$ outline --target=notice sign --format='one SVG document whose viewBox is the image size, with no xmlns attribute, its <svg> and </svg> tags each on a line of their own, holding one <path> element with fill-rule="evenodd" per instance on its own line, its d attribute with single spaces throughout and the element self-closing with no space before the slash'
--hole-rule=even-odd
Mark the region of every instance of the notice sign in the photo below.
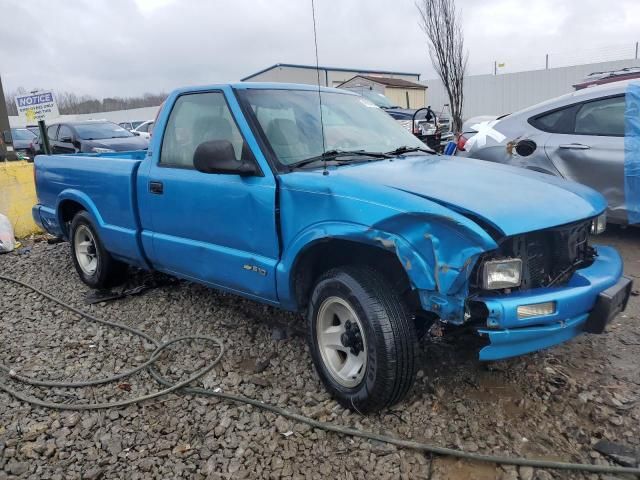
<svg viewBox="0 0 640 480">
<path fill-rule="evenodd" d="M 15 101 L 19 116 L 28 124 L 32 124 L 42 120 L 48 121 L 59 116 L 58 108 L 52 91 L 44 91 L 28 94 L 15 96 Z"/>
</svg>

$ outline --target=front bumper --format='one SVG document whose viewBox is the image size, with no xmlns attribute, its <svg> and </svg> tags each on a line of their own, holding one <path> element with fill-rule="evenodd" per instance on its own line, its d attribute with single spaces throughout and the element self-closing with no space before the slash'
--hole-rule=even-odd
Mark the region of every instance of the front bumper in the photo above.
<svg viewBox="0 0 640 480">
<path fill-rule="evenodd" d="M 562 287 L 542 288 L 500 296 L 482 297 L 475 299 L 485 304 L 488 312 L 487 327 L 478 329 L 478 333 L 489 340 L 490 344 L 482 349 L 479 356 L 481 360 L 494 360 L 507 358 L 547 348 L 571 339 L 584 331 L 589 318 L 589 325 L 594 323 L 603 326 L 626 306 L 630 288 L 628 281 L 622 277 L 623 263 L 617 251 L 610 247 L 600 246 L 596 248 L 598 255 L 593 264 L 586 268 L 577 270 L 567 285 Z M 556 307 L 553 314 L 518 319 L 517 306 L 555 301 Z M 598 298 L 609 290 L 624 290 L 612 303 Z M 596 309 L 600 311 L 595 321 Z M 589 315 L 593 309 L 594 317 Z"/>
</svg>

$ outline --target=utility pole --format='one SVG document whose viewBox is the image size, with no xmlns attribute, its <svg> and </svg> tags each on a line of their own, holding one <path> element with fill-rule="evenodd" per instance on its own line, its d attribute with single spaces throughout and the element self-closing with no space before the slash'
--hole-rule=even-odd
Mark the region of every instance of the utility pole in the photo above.
<svg viewBox="0 0 640 480">
<path fill-rule="evenodd" d="M 638 59 L 639 49 L 639 43 L 638 40 L 635 44 L 635 57 L 636 61 Z"/>
<path fill-rule="evenodd" d="M 0 79 L 0 160 L 4 159 L 5 161 L 11 159 L 11 160 L 15 159 L 15 152 L 13 148 L 7 108 L 5 101 L 4 90 L 3 92 L 1 77 Z"/>
<path fill-rule="evenodd" d="M 549 54 L 546 54 L 545 57 L 545 69 L 548 70 L 549 68 Z"/>
<path fill-rule="evenodd" d="M 494 61 L 494 76 L 498 75 L 497 74 L 497 61 Z"/>
</svg>

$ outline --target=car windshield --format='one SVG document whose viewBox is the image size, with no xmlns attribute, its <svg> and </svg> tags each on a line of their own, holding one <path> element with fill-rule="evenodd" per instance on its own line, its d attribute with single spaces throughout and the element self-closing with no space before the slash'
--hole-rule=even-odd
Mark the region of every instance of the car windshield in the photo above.
<svg viewBox="0 0 640 480">
<path fill-rule="evenodd" d="M 25 128 L 20 128 L 18 129 L 11 129 L 11 134 L 14 141 L 18 140 L 23 141 L 30 141 L 36 138 L 35 134 L 29 130 Z"/>
<path fill-rule="evenodd" d="M 376 92 L 372 90 L 363 90 L 362 92 L 358 92 L 363 96 L 368 99 L 372 102 L 377 106 L 381 108 L 398 108 L 398 106 L 394 104 L 390 101 L 388 97 L 387 97 L 381 93 Z"/>
<path fill-rule="evenodd" d="M 100 139 L 119 138 L 132 137 L 134 135 L 117 124 L 109 122 L 93 122 L 89 123 L 75 124 L 74 126 L 80 139 L 87 140 Z"/>
<path fill-rule="evenodd" d="M 323 130 L 321 123 L 319 95 L 317 90 L 285 90 L 247 89 L 240 93 L 252 110 L 279 162 L 284 165 L 289 165 L 335 150 L 348 151 L 387 152 L 403 147 L 426 148 L 424 144 L 404 128 L 390 116 L 367 99 L 360 96 L 347 93 L 321 92 Z M 324 146 L 322 135 L 324 130 Z"/>
</svg>

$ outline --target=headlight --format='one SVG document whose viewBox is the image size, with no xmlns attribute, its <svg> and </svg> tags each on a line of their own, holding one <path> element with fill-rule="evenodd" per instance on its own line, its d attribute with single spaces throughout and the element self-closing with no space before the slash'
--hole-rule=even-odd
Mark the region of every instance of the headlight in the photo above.
<svg viewBox="0 0 640 480">
<path fill-rule="evenodd" d="M 483 273 L 483 285 L 485 289 L 498 289 L 516 287 L 521 284 L 522 259 L 505 259 L 503 260 L 493 260 L 484 262 Z"/>
<path fill-rule="evenodd" d="M 95 153 L 108 153 L 115 152 L 115 150 L 107 148 L 95 147 L 93 147 L 91 151 Z"/>
<path fill-rule="evenodd" d="M 591 229 L 591 233 L 595 235 L 601 234 L 605 231 L 607 222 L 606 212 L 597 217 L 592 223 Z"/>
</svg>

